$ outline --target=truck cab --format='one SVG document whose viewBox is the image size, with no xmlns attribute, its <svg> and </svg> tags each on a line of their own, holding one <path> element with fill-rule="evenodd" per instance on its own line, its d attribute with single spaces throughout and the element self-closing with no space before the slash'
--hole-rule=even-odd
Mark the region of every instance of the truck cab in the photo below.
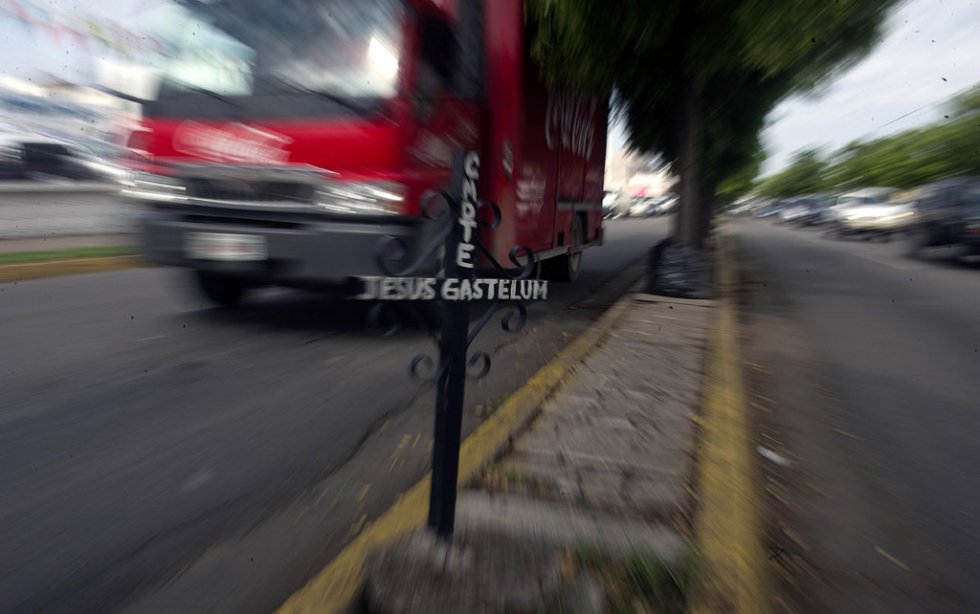
<svg viewBox="0 0 980 614">
<path fill-rule="evenodd" d="M 601 240 L 602 167 L 605 149 L 606 102 L 568 91 L 549 92 L 527 52 L 521 0 L 458 2 L 447 0 L 318 0 L 271 3 L 260 0 L 167 0 L 147 15 L 148 35 L 161 48 L 141 82 L 144 121 L 130 139 L 135 175 L 125 195 L 144 209 L 142 231 L 144 251 L 150 261 L 193 269 L 204 293 L 218 304 L 233 305 L 253 286 L 276 285 L 309 288 L 339 288 L 351 277 L 383 274 L 377 254 L 379 242 L 396 237 L 409 260 L 436 230 L 421 213 L 425 195 L 448 187 L 454 151 L 477 150 L 482 159 L 480 195 L 500 207 L 501 225 L 486 240 L 497 259 L 505 261 L 512 245 L 526 246 L 543 262 L 542 271 L 559 279 L 576 277 L 582 249 Z"/>
</svg>

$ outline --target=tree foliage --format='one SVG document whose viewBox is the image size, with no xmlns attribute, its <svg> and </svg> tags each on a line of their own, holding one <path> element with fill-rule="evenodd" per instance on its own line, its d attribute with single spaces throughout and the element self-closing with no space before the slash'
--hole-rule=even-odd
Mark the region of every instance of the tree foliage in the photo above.
<svg viewBox="0 0 980 614">
<path fill-rule="evenodd" d="M 838 153 L 828 169 L 825 183 L 828 188 L 844 189 L 864 185 L 877 185 L 909 188 L 944 177 L 960 174 L 980 174 L 980 87 L 975 87 L 947 103 L 948 112 L 936 123 L 877 139 L 851 144 Z"/>
<path fill-rule="evenodd" d="M 947 102 L 943 119 L 935 123 L 880 138 L 854 142 L 824 159 L 817 150 L 808 150 L 796 156 L 787 168 L 765 179 L 758 187 L 758 192 L 764 196 L 780 197 L 819 191 L 830 192 L 869 186 L 886 186 L 906 189 L 942 178 L 962 174 L 980 175 L 980 86 L 976 86 Z"/>
<path fill-rule="evenodd" d="M 762 181 L 756 190 L 762 195 L 769 197 L 786 197 L 801 194 L 822 192 L 825 188 L 825 178 L 827 171 L 828 163 L 823 157 L 820 151 L 815 149 L 807 149 L 796 154 L 788 167 L 782 171 L 771 176 Z"/>
<path fill-rule="evenodd" d="M 698 244 L 708 228 L 705 213 L 718 186 L 751 169 L 757 158 L 759 134 L 769 111 L 789 93 L 809 90 L 836 71 L 857 60 L 877 42 L 884 14 L 897 0 L 726 0 L 618 0 L 614 3 L 591 0 L 528 0 L 528 18 L 536 29 L 533 52 L 549 78 L 602 92 L 617 91 L 617 106 L 627 125 L 630 146 L 641 151 L 659 151 L 681 177 L 682 208 L 677 234 L 683 243 Z"/>
</svg>

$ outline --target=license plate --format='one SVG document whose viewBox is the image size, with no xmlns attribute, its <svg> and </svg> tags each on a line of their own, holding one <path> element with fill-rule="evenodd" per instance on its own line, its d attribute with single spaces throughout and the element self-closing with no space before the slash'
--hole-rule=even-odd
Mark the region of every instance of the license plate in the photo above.
<svg viewBox="0 0 980 614">
<path fill-rule="evenodd" d="M 185 247 L 187 256 L 192 259 L 226 261 L 259 261 L 267 259 L 267 246 L 265 237 L 261 236 L 225 233 L 203 233 L 198 232 L 187 234 Z"/>
</svg>

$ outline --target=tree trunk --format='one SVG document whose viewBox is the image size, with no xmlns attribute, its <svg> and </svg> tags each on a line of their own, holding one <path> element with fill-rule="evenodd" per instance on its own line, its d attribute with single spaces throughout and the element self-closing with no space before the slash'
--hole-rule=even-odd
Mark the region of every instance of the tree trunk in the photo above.
<svg viewBox="0 0 980 614">
<path fill-rule="evenodd" d="M 701 247 L 705 229 L 702 226 L 702 196 L 701 192 L 703 147 L 702 142 L 702 102 L 699 94 L 691 83 L 684 87 L 678 115 L 677 130 L 680 194 L 680 199 L 673 240 L 679 245 L 697 249 Z"/>
<path fill-rule="evenodd" d="M 712 181 L 707 181 L 703 187 L 702 197 L 702 201 L 698 216 L 700 241 L 703 241 L 708 235 L 711 229 L 711 223 L 716 202 L 715 192 L 717 188 L 716 182 Z"/>
</svg>

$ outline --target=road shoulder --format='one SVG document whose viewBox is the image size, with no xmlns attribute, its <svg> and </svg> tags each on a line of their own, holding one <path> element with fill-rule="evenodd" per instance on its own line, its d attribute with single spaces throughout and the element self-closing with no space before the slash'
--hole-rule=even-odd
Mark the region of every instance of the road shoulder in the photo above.
<svg viewBox="0 0 980 614">
<path fill-rule="evenodd" d="M 136 255 L 135 238 L 131 235 L 93 235 L 83 236 L 42 237 L 26 239 L 0 239 L 0 283 L 21 281 L 78 274 L 107 272 L 147 266 L 147 262 Z"/>
<path fill-rule="evenodd" d="M 743 362 L 738 336 L 738 317 L 735 293 L 738 284 L 737 257 L 732 238 L 723 234 L 717 250 L 717 271 L 720 296 L 716 324 L 709 351 L 702 400 L 701 431 L 698 443 L 698 498 L 699 510 L 696 520 L 696 538 L 701 567 L 698 571 L 698 583 L 692 605 L 693 612 L 735 611 L 750 614 L 764 614 L 770 610 L 770 594 L 766 552 L 763 541 L 756 473 L 752 428 L 744 383 Z"/>
</svg>

